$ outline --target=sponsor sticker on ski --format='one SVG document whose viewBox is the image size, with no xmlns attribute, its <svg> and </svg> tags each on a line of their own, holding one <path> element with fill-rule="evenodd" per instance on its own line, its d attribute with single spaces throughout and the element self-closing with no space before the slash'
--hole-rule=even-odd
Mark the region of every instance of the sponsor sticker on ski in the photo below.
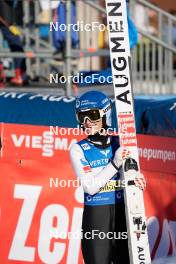
<svg viewBox="0 0 176 264">
<path fill-rule="evenodd" d="M 128 147 L 138 146 L 137 145 L 136 135 L 135 126 L 134 115 L 132 114 L 120 114 L 118 115 L 118 119 L 119 129 L 118 127 L 119 133 L 121 146 Z"/>
</svg>

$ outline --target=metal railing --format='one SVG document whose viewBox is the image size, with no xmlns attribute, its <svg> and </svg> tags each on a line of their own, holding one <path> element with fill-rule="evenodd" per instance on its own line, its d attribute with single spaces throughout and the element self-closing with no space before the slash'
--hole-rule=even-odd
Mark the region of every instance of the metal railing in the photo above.
<svg viewBox="0 0 176 264">
<path fill-rule="evenodd" d="M 157 21 L 158 33 L 154 35 L 149 31 L 143 30 L 142 28 L 138 28 L 139 34 L 139 42 L 137 47 L 132 50 L 132 62 L 133 80 L 134 92 L 138 94 L 171 94 L 176 93 L 176 73 L 173 68 L 176 67 L 176 42 L 174 47 L 173 38 L 173 28 L 176 27 L 176 18 L 163 10 L 145 0 L 134 0 L 131 5 L 131 14 L 134 19 L 134 6 L 137 4 L 144 8 L 144 12 L 147 16 L 151 10 L 155 12 L 153 15 L 156 16 Z M 86 4 L 90 5 L 92 8 L 96 8 L 100 12 L 106 14 L 106 10 L 100 6 L 95 2 L 89 0 L 85 0 Z M 164 29 L 168 31 L 166 36 L 164 36 Z M 150 29 L 150 23 L 145 27 Z"/>
<path fill-rule="evenodd" d="M 150 16 L 150 11 L 153 11 L 152 15 L 155 20 L 155 33 L 150 32 L 150 20 L 145 29 L 138 27 L 138 31 L 141 36 L 139 43 L 132 53 L 133 55 L 133 72 L 135 92 L 140 93 L 141 90 L 143 93 L 158 94 L 172 94 L 176 92 L 176 74 L 173 67 L 176 67 L 176 43 L 174 43 L 174 27 L 176 27 L 176 17 L 175 17 L 152 4 L 147 1 L 141 0 L 136 0 L 133 5 L 137 3 L 139 5 L 144 9 L 144 14 Z M 132 6 L 132 14 L 134 17 L 134 10 Z"/>
</svg>

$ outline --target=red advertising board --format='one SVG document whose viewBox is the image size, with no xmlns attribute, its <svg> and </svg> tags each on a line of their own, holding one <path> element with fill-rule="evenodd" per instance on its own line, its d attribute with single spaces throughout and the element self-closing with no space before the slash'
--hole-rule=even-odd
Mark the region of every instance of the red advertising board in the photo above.
<svg viewBox="0 0 176 264">
<path fill-rule="evenodd" d="M 68 135 L 48 135 L 49 127 L 21 125 L 5 124 L 1 131 L 2 145 L 3 145 L 0 162 L 1 171 L 0 184 L 0 263 L 6 264 L 9 263 L 53 263 L 72 264 L 83 263 L 80 250 L 81 236 L 81 221 L 83 208 L 83 194 L 79 183 L 76 179 L 71 166 L 69 158 L 69 150 L 71 145 L 83 136 L 79 137 L 72 134 Z M 147 187 L 144 193 L 145 197 L 145 203 L 148 220 L 148 226 L 150 245 L 152 257 L 155 258 L 176 253 L 176 207 L 175 203 L 176 197 L 176 173 L 175 164 L 176 140 L 174 139 L 139 135 L 138 138 L 141 166 L 147 182 Z"/>
<path fill-rule="evenodd" d="M 69 232 L 76 233 L 81 229 L 82 203 L 82 198 L 79 192 L 79 188 L 73 186 L 72 182 L 67 186 L 68 182 L 74 178 L 67 156 L 63 158 L 58 158 L 58 162 L 36 161 L 25 160 L 20 163 L 17 161 L 12 163 L 6 162 L 0 162 L 1 167 L 0 188 L 0 205 L 1 211 L 0 224 L 0 235 L 1 239 L 0 248 L 0 263 L 19 263 L 20 260 L 23 263 L 77 263 L 80 258 L 80 239 L 67 239 L 67 237 L 58 238 L 60 232 L 66 234 Z"/>
<path fill-rule="evenodd" d="M 137 137 L 140 160 L 141 167 L 149 171 L 157 171 L 163 173 L 169 173 L 176 174 L 176 138 L 163 137 L 155 136 L 142 135 L 138 135 Z"/>
<path fill-rule="evenodd" d="M 1 124 L 1 132 L 2 143 L 3 147 L 1 151 L 1 156 L 5 159 L 32 159 L 36 160 L 45 158 L 52 159 L 56 159 L 62 152 L 62 156 L 69 152 L 70 146 L 85 136 L 83 134 L 78 136 L 79 132 L 77 128 L 66 128 L 42 126 L 23 125 L 11 124 Z M 165 173 L 169 172 L 170 173 L 176 174 L 176 139 L 164 137 L 143 135 L 137 135 L 139 153 L 141 168 L 150 171 L 156 171 Z"/>
</svg>

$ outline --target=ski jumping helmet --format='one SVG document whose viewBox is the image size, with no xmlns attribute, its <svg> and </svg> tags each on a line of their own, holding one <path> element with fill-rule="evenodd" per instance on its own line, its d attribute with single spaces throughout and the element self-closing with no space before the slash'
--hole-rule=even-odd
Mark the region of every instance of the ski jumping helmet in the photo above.
<svg viewBox="0 0 176 264">
<path fill-rule="evenodd" d="M 111 101 L 104 93 L 97 91 L 89 91 L 80 96 L 82 97 L 76 99 L 76 107 L 75 105 L 77 119 L 80 124 L 83 124 L 86 117 L 94 121 L 95 120 L 102 118 L 104 128 L 111 127 L 112 120 L 111 115 Z"/>
</svg>

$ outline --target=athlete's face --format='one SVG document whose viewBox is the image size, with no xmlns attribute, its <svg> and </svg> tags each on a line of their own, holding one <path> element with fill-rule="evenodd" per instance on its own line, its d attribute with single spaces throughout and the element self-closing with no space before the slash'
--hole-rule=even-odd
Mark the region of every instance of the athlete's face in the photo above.
<svg viewBox="0 0 176 264">
<path fill-rule="evenodd" d="M 87 118 L 85 121 L 84 126 L 86 128 L 86 132 L 91 135 L 93 135 L 100 131 L 102 127 L 102 117 L 100 120 L 96 121 L 92 121 Z"/>
</svg>

